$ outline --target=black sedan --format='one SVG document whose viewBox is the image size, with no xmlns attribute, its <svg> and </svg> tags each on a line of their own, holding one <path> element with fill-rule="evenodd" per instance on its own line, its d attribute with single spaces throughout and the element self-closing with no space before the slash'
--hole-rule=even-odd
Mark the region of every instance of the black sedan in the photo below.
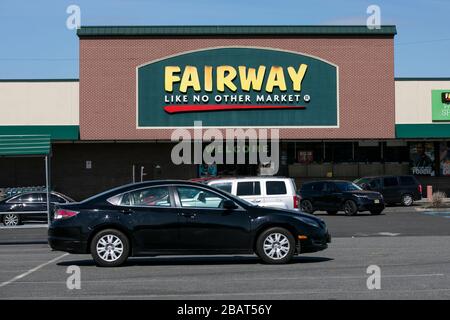
<svg viewBox="0 0 450 320">
<path fill-rule="evenodd" d="M 0 221 L 6 226 L 16 226 L 27 221 L 36 221 L 47 222 L 47 192 L 26 192 L 28 193 L 23 193 L 4 199 L 0 201 Z M 63 204 L 73 202 L 74 200 L 63 194 L 55 192 L 51 192 L 50 199 L 50 209 L 56 204 Z"/>
<path fill-rule="evenodd" d="M 347 215 L 351 216 L 363 211 L 370 211 L 371 214 L 378 215 L 384 210 L 385 206 L 383 196 L 378 192 L 364 190 L 357 185 L 349 181 L 329 180 L 331 181 L 323 181 L 309 182 L 302 185 L 300 192 L 300 203 L 302 211 L 307 212 L 312 214 L 315 211 L 327 211 L 328 214 L 335 214 L 341 210 Z"/>
<path fill-rule="evenodd" d="M 48 232 L 50 246 L 55 250 L 77 253 L 90 253 L 97 265 L 110 267 L 122 265 L 129 256 L 146 256 L 184 254 L 243 254 L 256 253 L 265 263 L 286 263 L 296 254 L 319 251 L 325 249 L 330 239 L 325 223 L 320 219 L 311 215 L 292 211 L 259 207 L 222 191 L 206 185 L 187 181 L 150 181 L 137 184 L 131 184 L 107 191 L 78 203 L 58 206 Z"/>
</svg>

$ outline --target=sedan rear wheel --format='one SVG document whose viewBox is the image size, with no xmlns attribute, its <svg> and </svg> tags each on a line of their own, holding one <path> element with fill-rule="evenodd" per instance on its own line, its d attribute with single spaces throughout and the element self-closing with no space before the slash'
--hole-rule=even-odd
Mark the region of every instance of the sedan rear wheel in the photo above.
<svg viewBox="0 0 450 320">
<path fill-rule="evenodd" d="M 344 204 L 344 211 L 346 215 L 351 216 L 355 215 L 357 212 L 357 206 L 355 202 L 351 200 L 347 200 Z"/>
<path fill-rule="evenodd" d="M 117 230 L 111 229 L 107 229 L 109 230 L 104 230 L 95 235 L 91 243 L 90 247 L 92 256 L 97 265 L 104 267 L 113 267 L 122 265 L 127 259 L 129 254 L 129 241 L 127 237 L 121 232 Z"/>
<path fill-rule="evenodd" d="M 3 216 L 3 224 L 6 226 L 16 226 L 20 224 L 20 219 L 19 215 L 15 214 L 7 214 Z"/>
<path fill-rule="evenodd" d="M 292 258 L 294 254 L 295 250 L 295 242 L 294 238 L 290 232 L 283 228 L 275 227 L 276 228 L 271 228 L 263 232 L 259 237 L 257 241 L 256 252 L 257 254 L 264 262 L 272 264 L 281 264 L 289 262 Z"/>
</svg>

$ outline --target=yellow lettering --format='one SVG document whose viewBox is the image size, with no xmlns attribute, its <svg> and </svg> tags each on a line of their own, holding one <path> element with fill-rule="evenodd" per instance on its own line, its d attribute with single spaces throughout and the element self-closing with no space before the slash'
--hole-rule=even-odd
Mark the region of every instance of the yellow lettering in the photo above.
<svg viewBox="0 0 450 320">
<path fill-rule="evenodd" d="M 278 87 L 280 91 L 287 91 L 283 68 L 279 66 L 272 66 L 270 71 L 269 74 L 266 86 L 266 91 L 270 93 L 272 92 L 274 87 Z"/>
<path fill-rule="evenodd" d="M 281 91 L 287 91 L 285 72 L 284 68 L 280 66 L 272 66 L 266 76 L 266 66 L 261 65 L 256 68 L 251 68 L 241 65 L 236 68 L 228 65 L 225 65 L 216 67 L 215 73 L 215 79 L 213 79 L 214 73 L 214 66 L 204 66 L 203 75 L 203 89 L 200 82 L 198 71 L 195 66 L 186 66 L 182 72 L 180 66 L 165 66 L 165 90 L 168 92 L 173 92 L 175 83 L 180 83 L 179 91 L 185 94 L 190 88 L 199 93 L 202 89 L 206 92 L 211 92 L 215 89 L 219 92 L 223 92 L 227 89 L 234 92 L 238 89 L 234 82 L 238 75 L 242 91 L 248 92 L 251 91 L 261 91 L 264 83 L 266 92 L 272 93 L 276 87 Z M 287 67 L 289 78 L 292 83 L 292 90 L 298 92 L 302 90 L 302 83 L 308 69 L 308 64 L 299 64 L 297 69 L 292 66 Z"/>
<path fill-rule="evenodd" d="M 174 91 L 173 90 L 173 83 L 178 82 L 180 81 L 180 77 L 173 74 L 180 71 L 180 67 L 176 66 L 166 66 L 165 69 L 165 91 L 170 92 Z"/>
<path fill-rule="evenodd" d="M 225 88 L 225 86 L 229 88 L 232 91 L 236 91 L 237 89 L 236 85 L 233 82 L 233 81 L 237 75 L 237 73 L 236 69 L 231 66 L 221 66 L 217 67 L 217 90 L 220 92 L 224 92 Z"/>
<path fill-rule="evenodd" d="M 256 69 L 254 68 L 248 68 L 247 74 L 246 71 L 246 67 L 244 66 L 239 66 L 239 73 L 241 85 L 243 91 L 250 91 L 250 89 L 252 89 L 256 91 L 260 91 L 261 89 L 264 78 L 266 67 L 264 66 L 259 66 L 257 75 L 256 73 Z"/>
<path fill-rule="evenodd" d="M 181 80 L 180 88 L 180 92 L 185 93 L 186 93 L 188 88 L 191 87 L 196 91 L 200 91 L 201 89 L 197 68 L 193 66 L 186 66 Z"/>
<path fill-rule="evenodd" d="M 212 78 L 212 66 L 205 66 L 204 73 L 204 83 L 205 91 L 208 92 L 212 92 L 213 87 Z"/>
<path fill-rule="evenodd" d="M 295 67 L 288 67 L 288 72 L 290 77 L 292 81 L 294 91 L 301 91 L 301 84 L 303 80 L 308 67 L 306 64 L 301 64 L 297 72 L 294 68 Z"/>
</svg>

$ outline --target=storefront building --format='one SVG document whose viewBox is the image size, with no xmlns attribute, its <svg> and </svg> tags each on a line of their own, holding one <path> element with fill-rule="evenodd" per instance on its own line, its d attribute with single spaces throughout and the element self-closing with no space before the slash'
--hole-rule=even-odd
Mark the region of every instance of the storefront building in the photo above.
<svg viewBox="0 0 450 320">
<path fill-rule="evenodd" d="M 394 26 L 384 26 L 380 29 L 369 30 L 364 26 L 241 26 L 217 27 L 197 26 L 193 27 L 82 27 L 78 32 L 80 43 L 80 77 L 78 81 L 42 82 L 0 82 L 0 104 L 12 110 L 7 120 L 0 120 L 0 134 L 23 134 L 20 130 L 71 130 L 72 135 L 52 134 L 52 178 L 54 188 L 76 198 L 81 198 L 114 186 L 143 179 L 164 178 L 188 179 L 200 176 L 199 165 L 192 164 L 176 165 L 171 162 L 172 132 L 177 129 L 184 129 L 193 136 L 194 121 L 201 121 L 204 128 L 217 128 L 224 133 L 228 128 L 257 129 L 278 129 L 281 142 L 279 174 L 296 178 L 298 184 L 311 179 L 338 178 L 352 179 L 368 175 L 413 173 L 442 189 L 448 182 L 448 143 L 450 136 L 447 96 L 450 86 L 448 79 L 394 79 Z M 1 166 L 15 171 L 0 174 L 0 187 L 23 182 L 20 172 L 29 172 L 33 160 L 0 158 Z M 262 172 L 258 166 L 219 164 L 211 173 L 221 175 L 253 175 Z M 28 86 L 40 84 L 55 95 L 34 95 Z M 413 161 L 424 153 L 429 157 L 431 162 Z M 63 84 L 70 87 L 68 96 L 61 96 Z M 8 86 L 15 87 L 16 99 Z M 17 100 L 24 108 L 16 108 Z"/>
<path fill-rule="evenodd" d="M 450 78 L 401 78 L 396 80 L 396 136 L 398 141 L 402 141 L 404 153 L 409 164 L 408 170 L 412 174 L 416 175 L 424 185 L 433 185 L 435 189 L 441 189 L 450 195 Z"/>
</svg>

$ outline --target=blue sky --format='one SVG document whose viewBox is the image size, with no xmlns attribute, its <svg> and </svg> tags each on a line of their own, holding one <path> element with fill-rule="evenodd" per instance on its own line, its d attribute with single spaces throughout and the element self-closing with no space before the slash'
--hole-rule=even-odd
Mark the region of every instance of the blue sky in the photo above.
<svg viewBox="0 0 450 320">
<path fill-rule="evenodd" d="M 369 5 L 375 4 L 381 7 L 382 24 L 397 24 L 398 34 L 395 39 L 395 76 L 400 77 L 450 77 L 450 0 L 444 0 L 348 0 L 342 1 L 330 0 L 194 0 L 40 0 L 0 0 L 0 79 L 29 78 L 78 78 L 78 39 L 74 31 L 66 28 L 67 8 L 71 3 L 81 7 L 81 25 L 255 25 L 259 24 L 274 25 L 365 24 L 367 17 L 366 10 Z"/>
</svg>

